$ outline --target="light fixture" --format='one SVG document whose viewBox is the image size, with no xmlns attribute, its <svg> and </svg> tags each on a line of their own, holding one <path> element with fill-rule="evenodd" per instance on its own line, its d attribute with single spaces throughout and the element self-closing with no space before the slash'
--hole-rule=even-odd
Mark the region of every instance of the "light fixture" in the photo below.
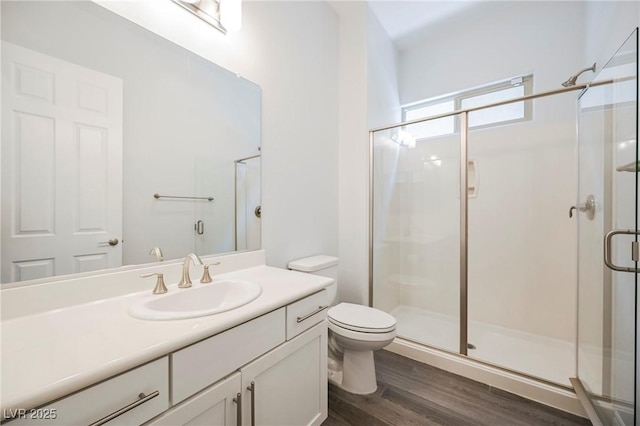
<svg viewBox="0 0 640 426">
<path fill-rule="evenodd" d="M 219 7 L 220 19 L 223 26 L 226 30 L 231 31 L 237 31 L 241 29 L 242 17 L 242 0 L 220 0 Z"/>
<path fill-rule="evenodd" d="M 238 31 L 241 27 L 242 0 L 171 0 L 174 2 L 225 34 L 228 31 Z"/>
</svg>

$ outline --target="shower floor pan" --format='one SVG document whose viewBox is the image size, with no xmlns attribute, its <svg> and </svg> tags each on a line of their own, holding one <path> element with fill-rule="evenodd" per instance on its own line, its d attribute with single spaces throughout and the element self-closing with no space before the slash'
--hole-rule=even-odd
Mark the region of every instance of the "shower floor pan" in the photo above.
<svg viewBox="0 0 640 426">
<path fill-rule="evenodd" d="M 575 347 L 574 343 L 479 322 L 470 321 L 468 325 L 468 357 L 562 385 L 571 386 L 568 379 L 575 376 Z M 391 313 L 397 320 L 397 335 L 406 339 L 441 349 L 457 353 L 459 348 L 459 319 L 455 317 L 402 305 L 395 308 Z"/>
</svg>

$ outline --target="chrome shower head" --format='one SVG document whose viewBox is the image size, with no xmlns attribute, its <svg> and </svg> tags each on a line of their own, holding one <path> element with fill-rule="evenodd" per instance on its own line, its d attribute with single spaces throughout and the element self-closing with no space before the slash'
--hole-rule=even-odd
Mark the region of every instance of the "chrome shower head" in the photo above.
<svg viewBox="0 0 640 426">
<path fill-rule="evenodd" d="M 578 77 L 583 73 L 587 71 L 590 71 L 595 72 L 596 68 L 596 64 L 595 62 L 592 66 L 579 71 L 579 72 L 572 76 L 566 81 L 562 83 L 562 86 L 566 87 L 570 87 L 575 85 Z"/>
</svg>

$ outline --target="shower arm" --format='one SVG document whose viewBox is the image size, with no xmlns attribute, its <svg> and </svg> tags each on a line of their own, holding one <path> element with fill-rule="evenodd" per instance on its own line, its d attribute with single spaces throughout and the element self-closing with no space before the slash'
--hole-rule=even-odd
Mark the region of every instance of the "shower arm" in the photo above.
<svg viewBox="0 0 640 426">
<path fill-rule="evenodd" d="M 584 68 L 577 73 L 572 76 L 566 81 L 562 84 L 562 86 L 567 87 L 573 86 L 575 85 L 577 80 L 580 75 L 588 71 L 596 72 L 596 65 L 595 61 L 591 67 Z"/>
</svg>

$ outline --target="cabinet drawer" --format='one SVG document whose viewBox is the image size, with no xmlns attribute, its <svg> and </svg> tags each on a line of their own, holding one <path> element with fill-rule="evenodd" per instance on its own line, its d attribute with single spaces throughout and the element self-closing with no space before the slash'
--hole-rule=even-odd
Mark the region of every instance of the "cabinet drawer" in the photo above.
<svg viewBox="0 0 640 426">
<path fill-rule="evenodd" d="M 10 425 L 62 425 L 66 426 L 100 424 L 100 420 L 109 420 L 105 417 L 112 415 L 116 416 L 107 424 L 112 425 L 127 425 L 140 424 L 150 419 L 169 408 L 168 356 L 157 360 L 112 378 L 74 394 L 35 410 L 27 410 L 24 417 L 11 421 Z M 125 412 L 124 407 L 132 408 Z"/>
<path fill-rule="evenodd" d="M 287 326 L 286 331 L 287 340 L 291 339 L 326 318 L 326 314 L 328 306 L 328 297 L 326 289 L 291 304 L 286 307 L 287 313 Z"/>
<path fill-rule="evenodd" d="M 238 368 L 265 353 L 285 341 L 285 307 L 277 310 L 245 323 L 171 354 L 172 404 L 176 404 L 197 392 L 216 382 Z"/>
</svg>

